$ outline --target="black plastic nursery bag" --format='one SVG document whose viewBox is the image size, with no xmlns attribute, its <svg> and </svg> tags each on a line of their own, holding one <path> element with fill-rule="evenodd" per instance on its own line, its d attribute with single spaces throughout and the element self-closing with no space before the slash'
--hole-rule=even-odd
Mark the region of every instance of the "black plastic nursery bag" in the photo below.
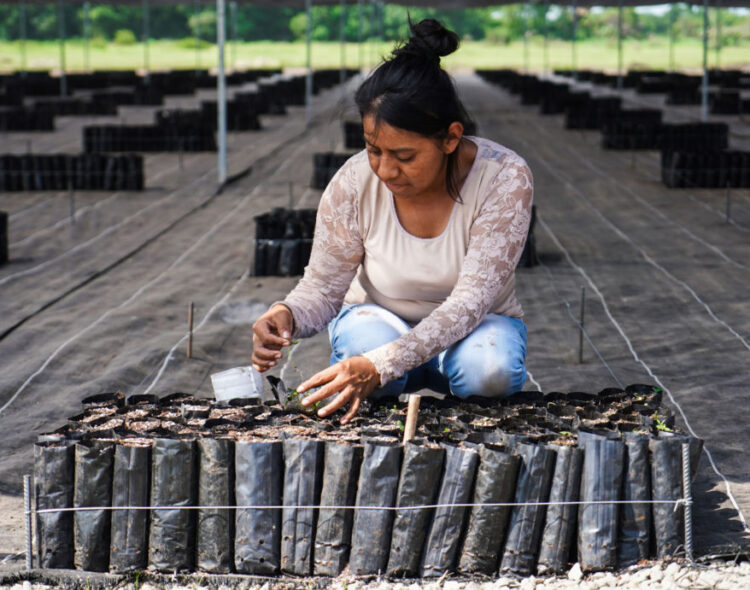
<svg viewBox="0 0 750 590">
<path fill-rule="evenodd" d="M 198 505 L 203 506 L 234 506 L 234 450 L 232 441 L 224 439 L 200 438 L 197 445 L 199 471 L 198 482 Z M 227 573 L 233 570 L 234 519 L 234 510 L 222 509 L 200 508 L 197 517 L 197 535 L 196 544 L 197 554 L 196 567 L 200 570 L 213 573 Z"/>
<path fill-rule="evenodd" d="M 196 463 L 195 444 L 193 440 L 160 438 L 155 440 L 152 453 L 151 506 L 195 506 L 196 498 Z M 153 510 L 151 516 L 149 540 L 149 567 L 158 571 L 173 572 L 194 569 L 195 555 L 195 509 L 170 508 Z"/>
<path fill-rule="evenodd" d="M 576 504 L 548 505 L 537 566 L 537 570 L 539 574 L 559 573 L 567 569 L 576 533 L 578 508 Z M 583 451 L 579 448 L 571 446 L 551 446 L 557 455 L 549 498 L 549 502 L 578 502 L 583 456 Z"/>
<path fill-rule="evenodd" d="M 306 439 L 289 439 L 283 441 L 284 460 L 285 464 L 281 540 L 281 568 L 283 572 L 306 576 L 312 573 L 315 528 L 319 502 L 323 471 L 324 444 L 319 441 Z M 299 508 L 295 506 L 310 506 L 310 508 Z"/>
<path fill-rule="evenodd" d="M 359 479 L 356 506 L 394 507 L 398 487 L 402 453 L 401 446 L 367 441 L 364 446 L 363 460 Z M 392 510 L 373 510 L 365 509 L 355 511 L 352 533 L 352 541 L 350 559 L 350 568 L 355 575 L 374 574 L 385 571 L 388 560 L 394 514 Z"/>
<path fill-rule="evenodd" d="M 467 515 L 469 511 L 467 507 L 449 506 L 453 504 L 465 504 L 470 502 L 479 455 L 474 449 L 463 449 L 453 446 L 446 446 L 445 467 L 436 504 L 443 507 L 436 508 L 427 534 L 421 565 L 421 573 L 423 577 L 438 576 L 455 569 L 459 545 Z"/>
<path fill-rule="evenodd" d="M 112 498 L 112 485 L 114 444 L 97 441 L 80 442 L 75 445 L 75 468 L 74 507 L 110 507 Z M 108 571 L 111 521 L 110 511 L 106 510 L 78 511 L 74 516 L 74 564 L 77 569 L 102 572 Z"/>
<path fill-rule="evenodd" d="M 235 445 L 235 491 L 237 506 L 280 506 L 282 501 L 282 482 L 284 471 L 281 441 L 237 441 Z M 241 573 L 268 575 L 277 573 L 280 567 L 281 509 L 246 509 L 238 508 L 236 512 L 235 539 L 234 553 L 236 570 Z"/>
<path fill-rule="evenodd" d="M 546 506 L 529 505 L 527 506 L 514 506 L 508 528 L 508 532 L 500 568 L 504 572 L 513 572 L 524 575 L 534 572 L 541 536 L 545 521 Z M 516 487 L 515 503 L 531 503 L 548 501 L 556 457 L 556 452 L 542 445 L 520 443 L 515 447 L 521 461 Z"/>
<path fill-rule="evenodd" d="M 36 509 L 72 508 L 73 504 L 74 488 L 74 447 L 70 442 L 35 443 L 34 485 L 35 489 Z M 37 546 L 40 568 L 71 568 L 73 564 L 73 512 L 50 512 L 37 515 Z"/>
<path fill-rule="evenodd" d="M 396 507 L 404 507 L 434 504 L 439 486 L 445 452 L 442 448 L 425 446 L 420 444 L 406 443 L 397 494 Z M 418 572 L 424 539 L 433 509 L 429 508 L 414 509 L 397 511 L 394 518 L 387 572 L 390 576 L 415 576 Z"/>
<path fill-rule="evenodd" d="M 315 541 L 314 562 L 314 575 L 336 576 L 345 568 L 349 558 L 354 510 L 342 508 L 334 509 L 325 509 L 321 508 L 319 512 Z M 326 442 L 325 449 L 324 470 L 320 502 L 320 506 L 354 506 L 357 490 L 357 484 L 363 452 L 363 447 L 331 442 Z"/>
<path fill-rule="evenodd" d="M 458 570 L 463 573 L 483 573 L 489 575 L 497 571 L 499 554 L 504 542 L 505 535 L 512 508 L 504 506 L 485 506 L 477 505 L 471 509 L 465 537 L 459 560 Z M 477 469 L 472 503 L 477 504 L 508 503 L 513 502 L 520 463 L 520 458 L 516 455 L 483 445 L 480 449 L 480 460 Z"/>
<path fill-rule="evenodd" d="M 676 510 L 673 502 L 683 497 L 682 456 L 682 444 L 687 441 L 681 438 L 675 437 L 664 438 L 660 437 L 650 440 L 652 487 L 653 500 L 666 500 L 671 502 L 653 504 L 653 520 L 657 553 L 657 557 L 661 559 L 675 555 L 683 543 L 683 508 L 679 506 Z"/>
<path fill-rule="evenodd" d="M 583 571 L 592 571 L 615 568 L 617 564 L 618 516 L 621 507 L 617 503 L 589 504 L 585 502 L 618 502 L 621 498 L 625 446 L 623 442 L 606 436 L 583 431 L 578 431 L 579 444 L 584 450 L 584 456 L 580 496 L 583 503 L 579 512 L 578 537 L 578 557 Z"/>
<path fill-rule="evenodd" d="M 125 441 L 115 447 L 114 458 L 112 496 L 112 506 L 149 506 L 151 458 L 151 442 L 143 440 L 137 443 Z M 146 569 L 148 554 L 147 550 L 149 510 L 113 510 L 111 517 L 110 566 L 112 573 Z"/>
<path fill-rule="evenodd" d="M 625 447 L 625 462 L 623 486 L 623 500 L 630 502 L 641 500 L 643 504 L 627 503 L 622 505 L 620 513 L 620 523 L 617 554 L 618 567 L 627 567 L 649 558 L 651 535 L 652 511 L 650 502 L 651 498 L 651 468 L 649 454 L 649 436 L 641 434 L 623 433 Z"/>
</svg>

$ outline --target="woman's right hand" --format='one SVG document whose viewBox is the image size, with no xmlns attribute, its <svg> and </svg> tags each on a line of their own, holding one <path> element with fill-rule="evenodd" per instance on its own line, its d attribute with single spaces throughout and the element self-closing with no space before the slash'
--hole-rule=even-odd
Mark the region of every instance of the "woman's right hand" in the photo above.
<svg viewBox="0 0 750 590">
<path fill-rule="evenodd" d="M 282 356 L 281 349 L 291 344 L 291 336 L 293 328 L 293 317 L 290 311 L 286 306 L 277 304 L 273 306 L 259 318 L 253 325 L 253 350 L 251 359 L 253 367 L 261 373 L 273 367 Z"/>
</svg>

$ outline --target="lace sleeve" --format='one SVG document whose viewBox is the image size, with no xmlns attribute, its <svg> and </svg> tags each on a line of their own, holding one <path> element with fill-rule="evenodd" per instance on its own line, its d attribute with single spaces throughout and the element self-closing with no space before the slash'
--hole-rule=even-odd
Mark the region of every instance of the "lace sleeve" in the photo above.
<svg viewBox="0 0 750 590">
<path fill-rule="evenodd" d="M 533 181 L 530 169 L 520 157 L 513 155 L 503 162 L 503 167 L 490 186 L 491 193 L 482 206 L 471 228 L 468 248 L 458 280 L 449 297 L 437 308 L 403 336 L 364 355 L 374 364 L 381 376 L 381 385 L 401 376 L 408 371 L 422 364 L 472 332 L 485 317 L 506 281 L 512 276 L 523 249 L 529 227 L 533 194 Z"/>
<path fill-rule="evenodd" d="M 303 277 L 282 303 L 291 310 L 295 326 L 294 337 L 307 337 L 323 330 L 339 311 L 346 293 L 362 259 L 364 250 L 358 224 L 358 204 L 356 170 L 350 159 L 334 177 L 322 195 L 318 210 L 313 245 L 309 263 L 305 270 Z"/>
</svg>

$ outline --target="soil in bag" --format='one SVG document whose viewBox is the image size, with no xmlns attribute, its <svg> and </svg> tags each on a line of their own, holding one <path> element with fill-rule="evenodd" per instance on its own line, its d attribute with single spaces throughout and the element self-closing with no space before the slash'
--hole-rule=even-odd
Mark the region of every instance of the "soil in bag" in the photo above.
<svg viewBox="0 0 750 590">
<path fill-rule="evenodd" d="M 546 506 L 528 505 L 526 506 L 514 506 L 511 515 L 506 542 L 500 568 L 501 572 L 514 572 L 525 576 L 534 571 L 546 514 Z M 515 503 L 531 503 L 548 501 L 556 457 L 556 452 L 545 446 L 521 443 L 516 446 L 516 450 L 521 459 L 521 463 L 516 486 Z"/>
<path fill-rule="evenodd" d="M 682 458 L 682 444 L 687 441 L 679 437 L 661 437 L 650 440 L 652 487 L 653 500 L 662 500 L 675 501 L 683 497 Z M 675 504 L 671 502 L 653 504 L 653 519 L 657 557 L 661 559 L 675 555 L 678 550 L 683 544 L 683 510 L 682 506 L 675 508 Z"/>
<path fill-rule="evenodd" d="M 114 444 L 96 441 L 75 444 L 75 470 L 74 507 L 107 507 L 111 506 Z M 109 557 L 111 518 L 109 510 L 75 511 L 74 518 L 74 564 L 77 569 L 102 572 L 107 571 L 109 566 Z"/>
<path fill-rule="evenodd" d="M 160 438 L 155 440 L 152 453 L 151 506 L 195 506 L 196 496 L 196 467 L 195 444 L 193 440 Z M 158 571 L 174 572 L 194 569 L 195 545 L 195 510 L 176 508 L 153 510 L 150 523 L 149 546 L 149 567 Z"/>
<path fill-rule="evenodd" d="M 151 441 L 144 439 L 139 440 L 131 439 L 115 446 L 114 455 L 112 498 L 112 506 L 149 506 L 151 454 Z M 145 569 L 147 564 L 147 547 L 149 512 L 145 510 L 113 510 L 111 517 L 110 569 L 113 573 Z"/>
<path fill-rule="evenodd" d="M 236 441 L 235 446 L 235 493 L 237 506 L 280 506 L 282 501 L 282 480 L 284 472 L 281 441 Z M 238 508 L 236 512 L 234 553 L 236 570 L 241 573 L 268 575 L 277 573 L 280 567 L 281 509 L 244 509 Z"/>
<path fill-rule="evenodd" d="M 322 482 L 324 445 L 320 441 L 308 439 L 288 439 L 283 441 L 284 461 L 285 465 L 284 478 L 281 542 L 281 568 L 283 572 L 306 576 L 312 574 L 313 554 L 316 520 Z M 297 508 L 297 506 L 310 506 L 310 508 Z"/>
<path fill-rule="evenodd" d="M 73 506 L 74 486 L 74 446 L 68 442 L 35 444 L 34 482 L 36 505 L 36 510 L 60 508 L 69 508 Z M 38 566 L 43 569 L 58 568 L 73 568 L 73 512 L 50 512 L 37 515 L 37 545 L 39 560 Z"/>
<path fill-rule="evenodd" d="M 651 505 L 647 502 L 651 501 L 651 467 L 649 457 L 649 437 L 642 434 L 624 433 L 623 438 L 625 445 L 625 460 L 623 478 L 623 500 L 630 502 L 641 500 L 644 504 L 629 503 L 623 504 L 620 513 L 620 523 L 617 554 L 618 568 L 626 567 L 637 563 L 642 560 L 648 559 L 650 550 L 652 513 Z"/>
<path fill-rule="evenodd" d="M 435 445 L 407 443 L 404 448 L 404 454 L 397 494 L 396 507 L 404 507 L 434 504 L 439 486 L 445 450 Z M 430 507 L 397 511 L 394 518 L 387 572 L 389 576 L 414 576 L 418 573 L 424 538 L 433 511 Z"/>
<path fill-rule="evenodd" d="M 485 506 L 481 504 L 506 503 L 513 502 L 520 463 L 520 458 L 496 447 L 485 445 L 480 448 L 479 458 L 472 501 L 474 505 L 471 510 L 458 566 L 459 572 L 468 574 L 475 573 L 494 574 L 498 567 L 498 557 L 504 541 L 507 525 L 511 512 L 511 506 Z"/>
<path fill-rule="evenodd" d="M 537 572 L 541 575 L 561 572 L 567 569 L 572 549 L 574 544 L 577 521 L 578 505 L 568 505 L 554 504 L 547 507 L 545 526 L 543 531 L 537 567 Z M 582 449 L 571 446 L 550 446 L 557 453 L 549 500 L 551 502 L 578 502 L 579 492 L 583 455 Z"/>
<path fill-rule="evenodd" d="M 402 448 L 396 444 L 388 444 L 380 440 L 365 442 L 362 466 L 360 472 L 356 502 L 357 506 L 394 507 L 396 498 L 402 455 Z M 350 568 L 355 575 L 375 574 L 385 571 L 388 560 L 394 514 L 392 510 L 367 510 L 356 510 L 354 517 L 350 561 Z"/>
<path fill-rule="evenodd" d="M 203 438 L 198 441 L 197 447 L 199 468 L 198 487 L 198 502 L 200 506 L 234 506 L 234 450 L 232 441 L 225 439 Z M 227 573 L 233 571 L 234 517 L 234 510 L 224 509 L 200 508 L 198 512 L 196 549 L 197 553 L 196 567 L 200 570 L 213 573 Z"/>
<path fill-rule="evenodd" d="M 470 449 L 464 449 L 454 446 L 446 446 L 445 466 L 437 502 L 440 507 L 436 508 L 428 530 L 421 565 L 421 573 L 423 577 L 438 576 L 455 569 L 459 545 L 469 508 L 450 505 L 470 503 L 479 457 L 477 451 Z"/>
<path fill-rule="evenodd" d="M 324 509 L 320 508 L 315 539 L 314 562 L 314 575 L 336 576 L 346 567 L 349 557 L 354 510 L 342 508 L 334 509 Z M 354 506 L 363 451 L 363 447 L 331 442 L 327 442 L 325 448 L 324 470 L 320 502 L 320 506 Z"/>
<path fill-rule="evenodd" d="M 616 568 L 617 564 L 617 547 L 619 503 L 590 504 L 586 502 L 618 502 L 621 498 L 625 446 L 623 442 L 605 435 L 579 430 L 578 437 L 579 444 L 584 450 L 584 456 L 580 494 L 582 503 L 579 515 L 578 532 L 578 558 L 583 571 L 593 571 Z"/>
</svg>

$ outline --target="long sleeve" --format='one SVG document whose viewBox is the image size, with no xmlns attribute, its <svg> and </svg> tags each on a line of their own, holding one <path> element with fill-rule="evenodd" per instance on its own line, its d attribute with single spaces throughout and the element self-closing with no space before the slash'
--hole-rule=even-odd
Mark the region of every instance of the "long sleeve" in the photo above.
<svg viewBox="0 0 750 590">
<path fill-rule="evenodd" d="M 340 310 L 345 295 L 363 257 L 364 249 L 358 226 L 358 204 L 356 169 L 349 161 L 339 170 L 322 195 L 317 214 L 314 241 L 309 263 L 300 281 L 283 302 L 291 311 L 294 318 L 295 337 L 307 337 L 324 330 Z"/>
<path fill-rule="evenodd" d="M 472 332 L 485 317 L 502 288 L 513 275 L 524 246 L 530 222 L 533 193 L 533 180 L 530 170 L 522 158 L 514 154 L 506 156 L 501 169 L 491 183 L 489 192 L 471 228 L 468 249 L 457 281 L 449 297 L 403 336 L 363 355 L 371 360 L 381 375 L 381 385 L 401 376 L 408 371 L 422 364 Z"/>
</svg>

